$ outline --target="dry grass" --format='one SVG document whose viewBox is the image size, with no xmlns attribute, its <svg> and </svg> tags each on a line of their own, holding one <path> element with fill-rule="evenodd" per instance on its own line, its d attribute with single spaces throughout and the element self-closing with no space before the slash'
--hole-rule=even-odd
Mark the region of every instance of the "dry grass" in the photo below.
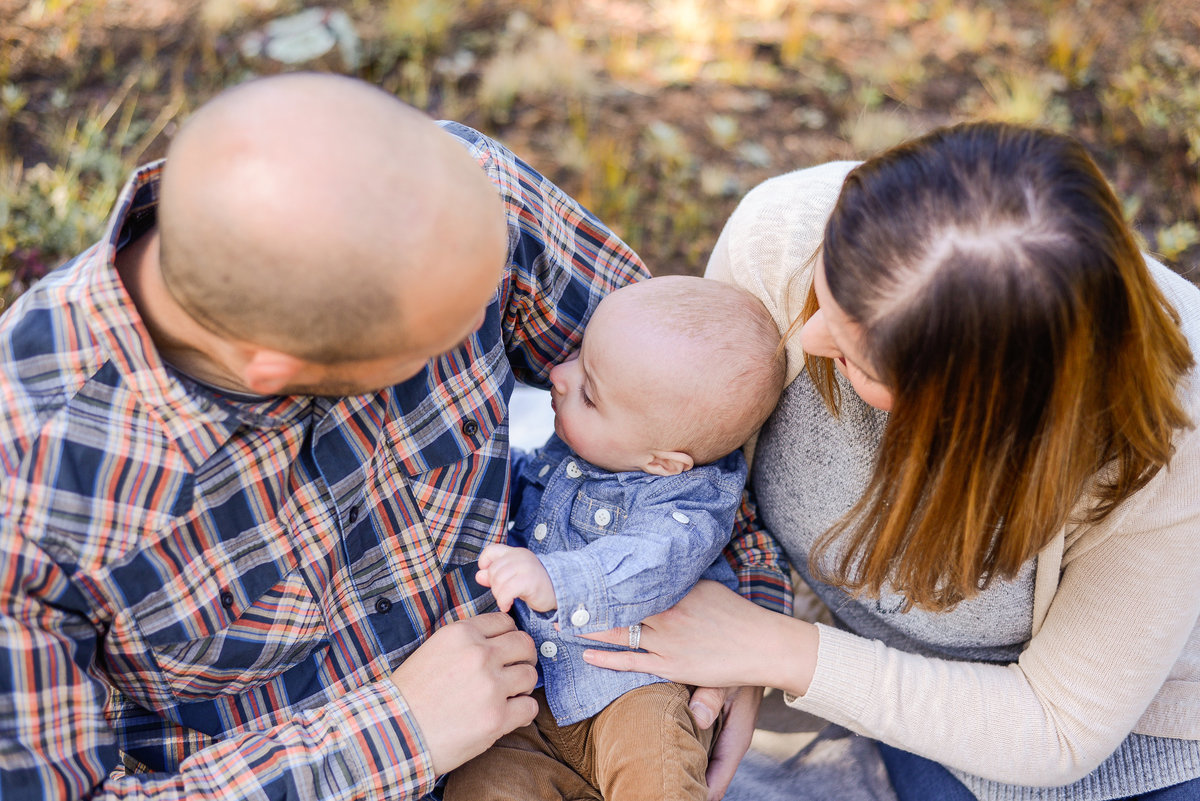
<svg viewBox="0 0 1200 801">
<path fill-rule="evenodd" d="M 1194 279 L 1200 266 L 1200 15 L 1179 0 L 1034 0 L 957 2 L 952 0 L 332 0 L 323 5 L 346 12 L 361 37 L 361 59 L 351 68 L 336 50 L 298 67 L 352 72 L 439 116 L 456 118 L 499 137 L 588 205 L 636 247 L 656 272 L 698 272 L 737 198 L 765 176 L 834 158 L 862 157 L 946 122 L 989 116 L 1034 123 L 1073 133 L 1087 143 L 1116 187 L 1144 243 Z M 243 38 L 271 20 L 303 9 L 298 0 L 0 0 L 0 285 L 9 297 L 94 238 L 128 168 L 161 154 L 177 121 L 221 87 L 286 67 L 240 51 Z"/>
</svg>

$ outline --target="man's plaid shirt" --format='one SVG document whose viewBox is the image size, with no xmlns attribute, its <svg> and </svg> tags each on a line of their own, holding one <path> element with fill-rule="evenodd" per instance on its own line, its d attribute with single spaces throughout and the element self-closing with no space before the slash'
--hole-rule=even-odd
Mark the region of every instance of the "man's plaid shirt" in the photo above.
<svg viewBox="0 0 1200 801">
<path fill-rule="evenodd" d="M 590 313 L 605 293 L 646 275 L 639 259 L 594 217 L 498 144 L 463 126 L 446 124 L 481 164 L 507 203 L 511 264 L 479 330 L 412 379 L 379 394 L 335 399 L 305 397 L 243 398 L 202 386 L 164 365 L 113 267 L 116 249 L 153 225 L 161 163 L 141 169 L 124 189 L 102 241 L 23 295 L 0 322 L 0 794 L 5 800 L 80 797 L 417 798 L 435 787 L 431 761 L 405 700 L 387 677 L 437 627 L 491 608 L 491 595 L 472 580 L 479 550 L 504 538 L 509 478 L 507 404 L 515 380 L 545 387 L 550 367 L 576 348 Z M 786 611 L 791 597 L 779 550 L 751 525 L 729 550 L 744 593 L 765 606 Z"/>
</svg>

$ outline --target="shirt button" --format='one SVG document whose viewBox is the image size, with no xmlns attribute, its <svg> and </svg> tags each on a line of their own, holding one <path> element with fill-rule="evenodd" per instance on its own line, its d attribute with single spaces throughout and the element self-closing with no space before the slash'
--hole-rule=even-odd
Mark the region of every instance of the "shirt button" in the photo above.
<svg viewBox="0 0 1200 801">
<path fill-rule="evenodd" d="M 392 607 L 392 603 L 387 597 L 381 597 L 376 600 L 374 606 L 376 611 L 380 614 L 385 614 L 389 612 Z"/>
<path fill-rule="evenodd" d="M 556 656 L 558 649 L 556 644 L 552 641 L 544 641 L 539 648 L 541 655 L 547 658 L 553 658 Z"/>
<path fill-rule="evenodd" d="M 690 522 L 690 518 L 685 514 L 678 511 L 674 511 L 671 515 L 673 519 L 682 524 L 686 524 Z"/>
<path fill-rule="evenodd" d="M 355 505 L 355 506 L 351 508 L 347 519 L 349 524 L 354 524 L 358 518 L 359 514 L 359 506 Z"/>
<path fill-rule="evenodd" d="M 585 609 L 581 608 L 573 612 L 571 616 L 570 621 L 573 626 L 580 627 L 584 626 L 590 621 L 590 613 Z"/>
<path fill-rule="evenodd" d="M 220 603 L 225 608 L 231 608 L 234 604 L 235 599 L 233 593 L 227 590 L 220 593 Z"/>
<path fill-rule="evenodd" d="M 463 434 L 468 437 L 474 437 L 478 431 L 478 424 L 473 420 L 467 420 L 462 425 L 461 429 Z"/>
<path fill-rule="evenodd" d="M 534 530 L 534 538 L 540 542 L 546 538 L 548 529 L 545 523 L 538 523 Z"/>
<path fill-rule="evenodd" d="M 550 469 L 550 465 L 543 465 L 541 469 L 540 469 L 538 473 L 538 477 L 544 477 L 548 473 Z"/>
<path fill-rule="evenodd" d="M 569 461 L 566 467 L 566 475 L 573 479 L 579 478 L 582 474 L 582 472 L 575 461 Z"/>
<path fill-rule="evenodd" d="M 609 510 L 603 508 L 596 511 L 594 515 L 594 522 L 601 527 L 606 526 L 611 522 L 612 516 Z"/>
</svg>

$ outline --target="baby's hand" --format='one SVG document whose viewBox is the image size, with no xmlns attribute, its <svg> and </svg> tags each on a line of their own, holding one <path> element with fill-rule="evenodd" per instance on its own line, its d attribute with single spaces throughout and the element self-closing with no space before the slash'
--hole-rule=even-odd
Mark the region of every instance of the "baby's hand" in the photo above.
<svg viewBox="0 0 1200 801">
<path fill-rule="evenodd" d="M 522 598 L 530 608 L 540 612 L 548 612 L 558 608 L 553 585 L 549 575 L 537 557 L 527 549 L 493 543 L 484 549 L 478 561 L 479 569 L 476 575 L 477 583 L 491 588 L 500 610 L 507 612 L 516 598 Z"/>
</svg>

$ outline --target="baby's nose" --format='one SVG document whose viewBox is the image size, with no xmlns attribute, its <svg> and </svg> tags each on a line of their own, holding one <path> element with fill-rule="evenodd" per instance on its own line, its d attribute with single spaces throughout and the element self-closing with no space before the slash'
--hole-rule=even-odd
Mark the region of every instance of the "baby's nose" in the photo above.
<svg viewBox="0 0 1200 801">
<path fill-rule="evenodd" d="M 565 391 L 565 372 L 563 364 L 553 366 L 549 374 L 549 378 L 552 388 L 552 390 L 560 394 Z"/>
</svg>

